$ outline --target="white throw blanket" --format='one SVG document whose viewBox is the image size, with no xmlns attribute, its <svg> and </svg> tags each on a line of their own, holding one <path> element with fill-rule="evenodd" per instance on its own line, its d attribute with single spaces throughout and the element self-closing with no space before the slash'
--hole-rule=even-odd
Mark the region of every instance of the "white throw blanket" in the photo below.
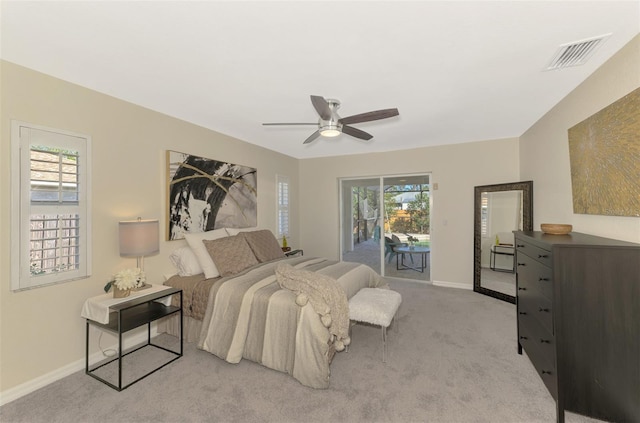
<svg viewBox="0 0 640 423">
<path fill-rule="evenodd" d="M 329 332 L 332 336 L 336 351 L 341 351 L 350 343 L 349 332 L 349 306 L 346 293 L 336 280 L 326 275 L 301 269 L 297 269 L 286 263 L 280 263 L 276 269 L 277 280 L 280 286 L 290 290 L 297 294 L 296 302 L 301 308 L 309 302 L 315 311 L 319 315 L 324 326 L 328 328 Z"/>
</svg>

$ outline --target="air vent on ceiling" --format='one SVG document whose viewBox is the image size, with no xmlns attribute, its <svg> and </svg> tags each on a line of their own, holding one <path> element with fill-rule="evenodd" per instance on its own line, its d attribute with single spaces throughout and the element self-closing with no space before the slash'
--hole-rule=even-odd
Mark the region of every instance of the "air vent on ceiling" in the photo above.
<svg viewBox="0 0 640 423">
<path fill-rule="evenodd" d="M 611 34 L 606 34 L 600 36 L 561 45 L 560 47 L 548 65 L 544 70 L 554 70 L 574 66 L 582 65 L 588 60 L 595 51 Z"/>
</svg>

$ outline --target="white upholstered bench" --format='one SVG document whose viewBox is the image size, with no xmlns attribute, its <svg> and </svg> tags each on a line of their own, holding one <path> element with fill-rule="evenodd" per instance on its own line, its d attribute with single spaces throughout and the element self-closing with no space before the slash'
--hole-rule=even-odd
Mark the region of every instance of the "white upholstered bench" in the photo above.
<svg viewBox="0 0 640 423">
<path fill-rule="evenodd" d="M 382 330 L 383 346 L 383 362 L 386 362 L 386 351 L 387 347 L 386 343 L 387 335 L 386 331 L 394 318 L 402 300 L 401 295 L 397 292 L 388 289 L 372 288 L 361 288 L 349 301 L 349 316 L 352 321 L 368 323 L 374 325 L 381 326 Z"/>
</svg>

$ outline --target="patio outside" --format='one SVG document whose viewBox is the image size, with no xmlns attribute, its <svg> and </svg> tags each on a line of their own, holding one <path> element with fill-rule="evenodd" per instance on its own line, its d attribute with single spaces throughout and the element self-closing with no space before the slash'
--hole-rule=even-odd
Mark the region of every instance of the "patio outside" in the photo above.
<svg viewBox="0 0 640 423">
<path fill-rule="evenodd" d="M 384 201 L 383 207 L 379 207 L 379 190 L 374 186 L 352 188 L 353 232 L 353 250 L 343 252 L 343 260 L 367 264 L 382 275 L 381 254 L 385 263 L 384 276 L 429 281 L 430 277 L 430 253 L 423 253 L 424 249 L 431 247 L 430 236 L 429 184 L 401 184 L 399 185 L 385 185 L 383 197 Z M 416 251 L 403 249 L 403 253 L 395 251 L 399 247 L 413 247 Z M 424 254 L 425 266 L 421 268 Z M 377 212 L 382 209 L 382 216 Z"/>
</svg>

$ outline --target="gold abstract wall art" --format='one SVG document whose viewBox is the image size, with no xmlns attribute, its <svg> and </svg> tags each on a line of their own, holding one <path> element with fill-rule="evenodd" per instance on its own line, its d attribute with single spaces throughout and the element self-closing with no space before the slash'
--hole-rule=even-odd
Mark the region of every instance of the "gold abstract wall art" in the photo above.
<svg viewBox="0 0 640 423">
<path fill-rule="evenodd" d="M 616 216 L 640 216 L 640 87 L 581 122 L 568 130 L 571 174 L 574 213 Z"/>
</svg>

